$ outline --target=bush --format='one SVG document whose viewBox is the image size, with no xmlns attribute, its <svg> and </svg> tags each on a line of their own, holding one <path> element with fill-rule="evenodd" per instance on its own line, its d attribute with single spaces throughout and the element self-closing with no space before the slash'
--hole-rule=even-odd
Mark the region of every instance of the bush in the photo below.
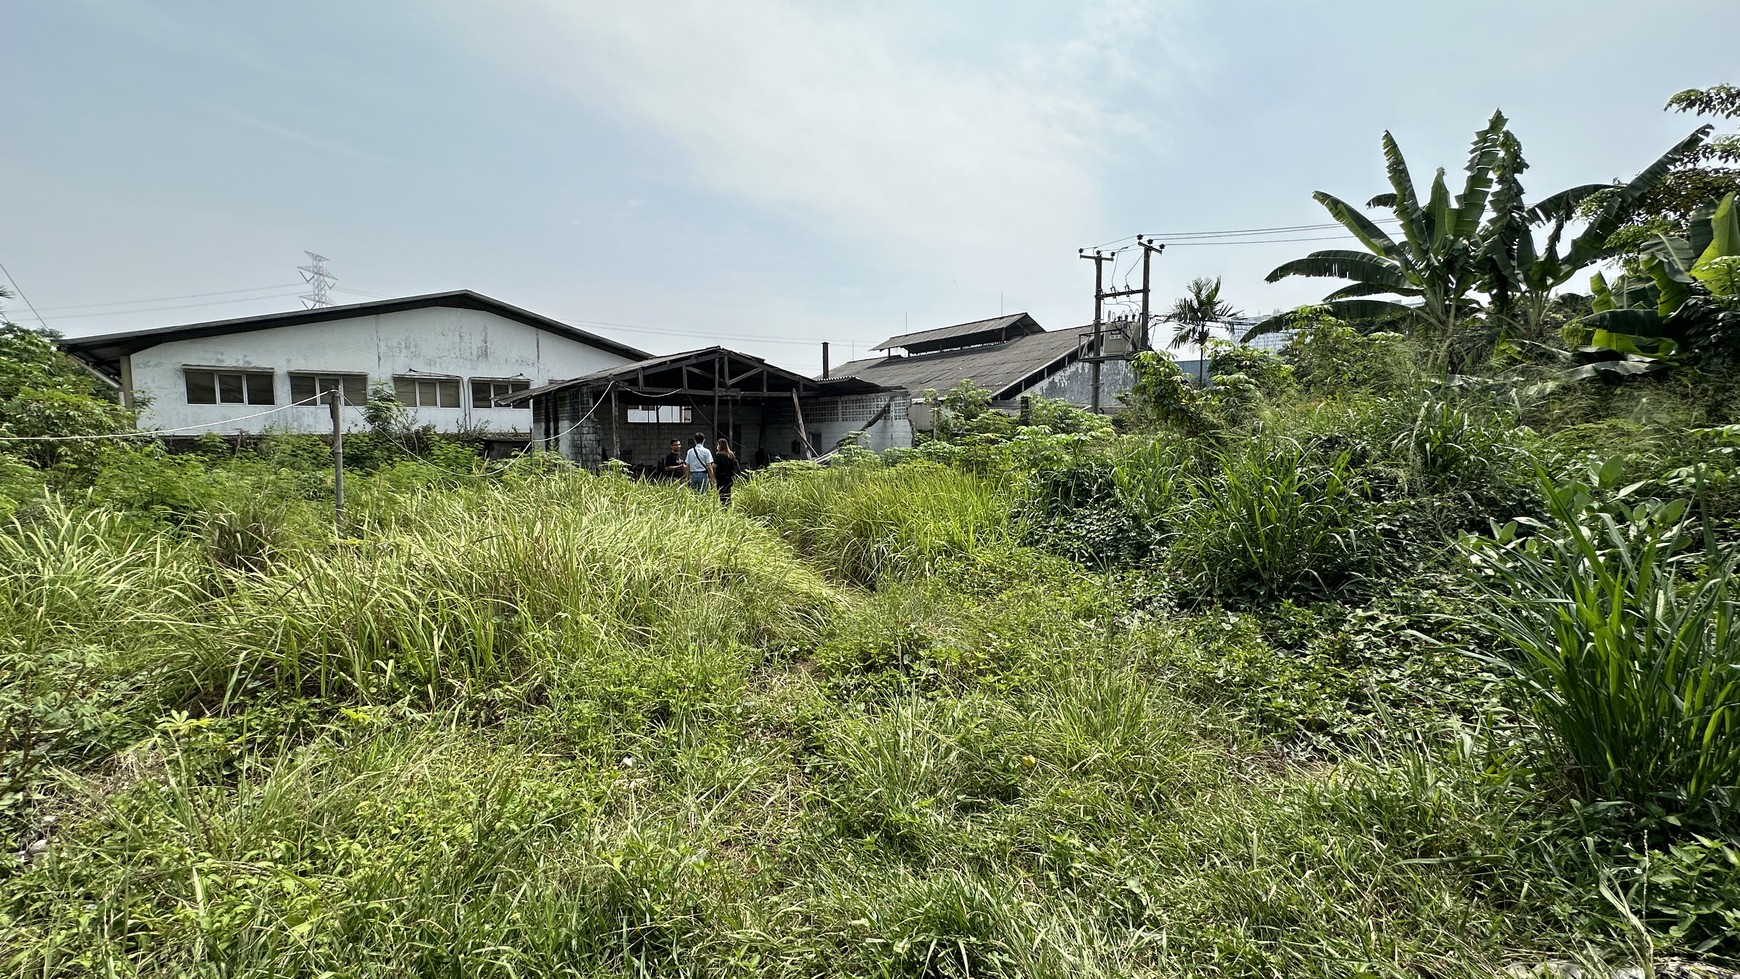
<svg viewBox="0 0 1740 979">
<path fill-rule="evenodd" d="M 1177 514 L 1175 535 L 1167 561 L 1167 571 L 1181 579 L 1185 590 L 1204 597 L 1268 600 L 1333 593 L 1370 564 L 1374 541 L 1367 535 L 1366 506 L 1358 480 L 1343 454 L 1323 464 L 1311 460 L 1296 443 L 1254 442 L 1218 455 L 1218 473 L 1191 478 L 1189 495 Z"/>
<path fill-rule="evenodd" d="M 1555 524 L 1523 538 L 1512 523 L 1493 541 L 1471 541 L 1469 553 L 1487 586 L 1485 621 L 1505 642 L 1491 660 L 1508 670 L 1534 720 L 1533 745 L 1540 764 L 1582 797 L 1628 803 L 1643 812 L 1731 825 L 1740 777 L 1740 602 L 1733 576 L 1737 555 L 1692 547 L 1684 520 L 1685 501 L 1595 502 L 1594 487 L 1574 480 L 1558 481 L 1542 475 L 1542 488 Z"/>
</svg>

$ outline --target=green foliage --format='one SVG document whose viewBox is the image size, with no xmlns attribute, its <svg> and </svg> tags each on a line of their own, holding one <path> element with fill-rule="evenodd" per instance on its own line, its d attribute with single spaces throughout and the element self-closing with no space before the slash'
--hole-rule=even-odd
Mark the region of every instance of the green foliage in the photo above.
<svg viewBox="0 0 1740 979">
<path fill-rule="evenodd" d="M 93 479 L 113 441 L 64 439 L 68 436 L 114 435 L 133 429 L 133 414 L 114 402 L 109 391 L 54 347 L 55 335 L 0 321 L 0 466 L 10 458 L 44 471 L 53 486 L 81 486 Z"/>
<path fill-rule="evenodd" d="M 1543 767 L 1586 799 L 1626 802 L 1652 812 L 1722 825 L 1734 819 L 1732 793 L 1740 781 L 1740 641 L 1732 553 L 1691 549 L 1683 501 L 1597 499 L 1597 489 L 1612 489 L 1621 470 L 1617 462 L 1598 471 L 1596 485 L 1541 477 L 1553 524 L 1523 538 L 1513 523 L 1494 542 L 1473 544 L 1471 554 L 1488 577 L 1488 624 L 1506 643 L 1493 660 L 1510 670 L 1537 725 L 1534 746 Z"/>
<path fill-rule="evenodd" d="M 1290 321 L 1293 334 L 1280 357 L 1293 368 L 1293 376 L 1304 393 L 1324 397 L 1359 393 L 1383 396 L 1399 394 L 1415 386 L 1419 379 L 1411 348 L 1400 334 L 1379 332 L 1365 335 L 1312 306 L 1299 309 Z"/>
<path fill-rule="evenodd" d="M 1255 442 L 1220 455 L 1214 473 L 1191 479 L 1187 496 L 1176 517 L 1176 535 L 1166 563 L 1169 571 L 1193 594 L 1222 598 L 1273 598 L 1332 594 L 1369 567 L 1368 527 L 1358 480 L 1344 454 L 1319 464 L 1295 444 Z"/>
<path fill-rule="evenodd" d="M 1478 589 L 1450 540 L 1518 517 L 1537 542 L 1482 545 L 1513 562 L 1568 538 L 1563 518 L 1542 508 L 1532 469 L 1573 467 L 1592 450 L 1629 451 L 1589 494 L 1590 534 L 1654 498 L 1692 497 L 1682 531 L 1657 547 L 1677 586 L 1653 591 L 1653 609 L 1694 610 L 1716 566 L 1699 539 L 1730 534 L 1731 432 L 1680 428 L 1706 410 L 1677 402 L 1568 405 L 1545 440 L 1493 402 L 1444 392 L 1289 391 L 1273 360 L 1255 359 L 1198 396 L 1204 427 L 1113 436 L 1102 419 L 1043 401 L 892 458 L 780 464 L 751 478 L 731 512 L 680 489 L 586 474 L 548 453 L 482 468 L 465 446 L 433 442 L 352 475 L 349 524 L 333 539 L 327 449 L 303 438 L 175 456 L 133 449 L 107 458 L 89 492 L 52 494 L 29 482 L 0 538 L 1 832 L 31 859 L 0 861 L 0 972 L 33 975 L 969 975 L 1490 976 L 1547 948 L 1614 952 L 1637 940 L 1677 954 L 1734 958 L 1734 836 L 1718 786 L 1690 805 L 1616 806 L 1578 791 L 1517 679 L 1501 684 L 1459 653 L 1501 643 L 1481 606 L 1568 610 L 1566 573 L 1494 595 Z M 1257 405 L 1233 425 L 1217 390 Z M 1345 334 L 1320 359 L 1358 361 Z"/>
<path fill-rule="evenodd" d="M 873 588 L 888 573 L 922 573 L 944 558 L 965 554 L 1007 535 L 1009 502 L 984 480 L 932 463 L 916 462 L 894 467 L 852 466 L 825 469 L 806 462 L 768 468 L 734 496 L 734 509 L 747 516 L 765 520 L 801 554 L 845 580 Z"/>
</svg>

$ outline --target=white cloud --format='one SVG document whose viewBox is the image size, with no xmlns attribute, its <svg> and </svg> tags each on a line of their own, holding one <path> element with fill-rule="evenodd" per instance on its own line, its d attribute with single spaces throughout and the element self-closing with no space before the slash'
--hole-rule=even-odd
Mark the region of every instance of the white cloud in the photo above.
<svg viewBox="0 0 1740 979">
<path fill-rule="evenodd" d="M 930 263 L 945 256 L 966 274 L 1015 283 L 1042 270 L 1074 274 L 1071 256 L 1119 188 L 1100 186 L 1099 159 L 1129 152 L 1155 139 L 1150 96 L 1164 88 L 1162 22 L 1152 4 L 1123 0 L 1090 4 L 1066 36 L 986 41 L 974 50 L 926 51 L 894 7 L 870 9 L 782 0 L 670 0 L 662 5 L 548 2 L 534 21 L 508 27 L 515 61 L 594 108 L 618 113 L 651 127 L 678 148 L 700 183 L 762 204 L 791 211 L 835 238 L 862 240 Z"/>
</svg>

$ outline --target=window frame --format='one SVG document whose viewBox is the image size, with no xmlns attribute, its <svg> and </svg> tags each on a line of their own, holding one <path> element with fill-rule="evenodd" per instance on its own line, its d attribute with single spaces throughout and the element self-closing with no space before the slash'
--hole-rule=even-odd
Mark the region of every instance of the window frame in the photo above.
<svg viewBox="0 0 1740 979">
<path fill-rule="evenodd" d="M 463 406 L 461 385 L 464 379 L 456 375 L 411 374 L 394 374 L 393 379 L 395 399 L 408 407 L 453 410 L 460 410 Z M 433 385 L 435 389 L 435 403 L 423 403 L 422 398 L 422 385 Z M 453 396 L 452 404 L 441 404 L 442 386 L 449 386 Z M 404 387 L 407 383 L 416 396 L 415 400 L 407 401 L 404 396 Z"/>
<path fill-rule="evenodd" d="M 184 395 L 187 405 L 276 406 L 276 370 L 260 368 L 208 367 L 183 364 Z M 211 400 L 195 400 L 195 378 L 198 374 L 209 379 Z M 226 377 L 240 380 L 240 399 L 226 400 L 223 381 Z M 262 393 L 257 389 L 263 383 L 265 400 L 257 400 L 255 396 Z"/>
<path fill-rule="evenodd" d="M 530 390 L 531 380 L 523 377 L 471 377 L 468 384 L 471 403 L 470 408 L 478 409 L 530 410 L 530 405 L 526 404 L 510 406 L 497 404 L 495 399 Z M 485 385 L 489 393 L 481 404 L 478 399 L 478 385 Z M 507 390 L 501 394 L 495 394 L 496 387 L 506 386 Z"/>
<path fill-rule="evenodd" d="M 296 369 L 288 372 L 291 403 L 297 403 L 305 398 L 324 394 L 329 388 L 321 382 L 338 380 L 343 396 L 343 405 L 353 407 L 365 406 L 368 402 L 368 389 L 369 377 L 366 373 L 339 371 L 332 372 Z M 312 380 L 314 387 L 313 391 L 299 397 L 297 390 L 298 381 Z M 327 405 L 323 397 L 306 404 L 316 407 Z"/>
<path fill-rule="evenodd" d="M 652 405 L 628 405 L 625 410 L 625 423 L 639 425 L 689 425 L 693 423 L 693 410 L 690 405 L 654 404 Z M 671 413 L 674 417 L 667 417 L 667 413 Z M 636 418 L 637 412 L 642 416 Z M 650 413 L 651 417 L 645 417 Z"/>
</svg>

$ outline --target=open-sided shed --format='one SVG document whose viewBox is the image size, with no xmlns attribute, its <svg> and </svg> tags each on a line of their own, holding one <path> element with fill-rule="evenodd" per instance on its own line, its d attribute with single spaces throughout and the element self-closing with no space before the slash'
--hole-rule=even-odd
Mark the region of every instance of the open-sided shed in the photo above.
<svg viewBox="0 0 1740 979">
<path fill-rule="evenodd" d="M 589 467 L 614 457 L 638 466 L 656 464 L 673 437 L 685 440 L 697 431 L 712 439 L 729 436 L 746 460 L 763 447 L 772 458 L 804 458 L 825 454 L 853 431 L 864 431 L 870 447 L 877 450 L 912 445 L 908 393 L 859 378 L 814 379 L 778 367 L 751 355 L 718 346 L 637 361 L 522 392 L 503 401 L 531 405 L 533 442 Z"/>
</svg>

